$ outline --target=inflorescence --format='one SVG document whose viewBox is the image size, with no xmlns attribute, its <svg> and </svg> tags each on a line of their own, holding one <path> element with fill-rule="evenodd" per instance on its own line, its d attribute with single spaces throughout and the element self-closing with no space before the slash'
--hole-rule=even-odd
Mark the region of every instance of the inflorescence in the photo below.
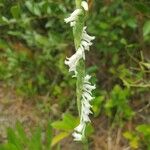
<svg viewBox="0 0 150 150">
<path fill-rule="evenodd" d="M 89 75 L 85 75 L 85 76 L 83 79 L 82 96 L 81 103 L 80 123 L 74 130 L 73 136 L 75 141 L 82 141 L 83 137 L 84 139 L 85 133 L 86 123 L 89 122 L 90 122 L 89 115 L 89 114 L 93 114 L 92 113 L 90 109 L 92 107 L 90 103 L 91 101 L 94 97 L 92 97 L 92 90 L 96 89 L 95 85 L 92 85 L 89 80 L 90 80 L 91 76 Z M 85 60 L 85 51 L 89 51 L 90 47 L 93 43 L 91 42 L 96 38 L 93 36 L 88 35 L 86 31 L 87 27 L 85 26 L 82 31 L 81 36 L 81 40 L 80 45 L 77 49 L 75 53 L 70 58 L 66 58 L 65 63 L 65 64 L 69 66 L 69 72 L 74 72 L 74 73 L 73 77 L 77 77 L 78 73 L 77 70 L 77 66 L 79 62 L 80 58 L 81 59 Z M 70 26 L 73 27 L 75 26 L 79 16 L 82 12 L 83 11 L 88 11 L 88 5 L 86 1 L 82 1 L 81 5 L 81 9 L 77 9 L 67 18 L 63 20 L 67 23 L 70 23 Z"/>
</svg>

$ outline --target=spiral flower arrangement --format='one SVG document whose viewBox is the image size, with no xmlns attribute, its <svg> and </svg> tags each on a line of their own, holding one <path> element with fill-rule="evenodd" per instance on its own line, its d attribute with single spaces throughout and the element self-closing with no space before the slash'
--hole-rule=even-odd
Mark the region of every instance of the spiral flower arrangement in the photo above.
<svg viewBox="0 0 150 150">
<path fill-rule="evenodd" d="M 73 77 L 76 77 L 77 81 L 77 86 L 76 88 L 78 109 L 80 118 L 80 122 L 78 126 L 74 129 L 73 136 L 75 141 L 82 141 L 85 137 L 85 130 L 87 123 L 91 121 L 90 120 L 89 115 L 93 112 L 89 109 L 92 107 L 90 103 L 94 97 L 92 97 L 92 92 L 96 87 L 90 83 L 91 76 L 85 73 L 85 51 L 89 51 L 90 47 L 93 43 L 91 42 L 96 38 L 93 36 L 91 36 L 87 34 L 87 26 L 85 26 L 85 22 L 88 10 L 88 4 L 86 1 L 76 0 L 76 8 L 71 14 L 69 17 L 64 19 L 65 22 L 70 24 L 70 25 L 73 29 L 74 39 L 76 52 L 69 58 L 66 58 L 65 63 L 65 64 L 69 66 L 69 72 L 74 72 Z"/>
</svg>

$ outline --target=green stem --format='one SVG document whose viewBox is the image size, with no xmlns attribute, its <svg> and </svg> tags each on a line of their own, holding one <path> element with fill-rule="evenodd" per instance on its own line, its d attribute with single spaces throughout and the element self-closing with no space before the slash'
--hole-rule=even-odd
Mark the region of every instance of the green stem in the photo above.
<svg viewBox="0 0 150 150">
<path fill-rule="evenodd" d="M 78 74 L 77 75 L 76 90 L 77 96 L 77 104 L 78 108 L 79 116 L 81 115 L 81 107 L 82 93 L 83 89 L 82 91 L 83 86 L 83 82 L 85 74 L 85 65 L 83 60 L 80 60 L 77 66 L 77 70 Z"/>
<path fill-rule="evenodd" d="M 80 8 L 81 6 L 81 0 L 75 0 L 76 4 L 76 8 Z"/>
<path fill-rule="evenodd" d="M 77 104 L 79 115 L 80 117 L 81 115 L 81 104 L 83 89 L 83 85 L 85 74 L 85 62 L 82 58 L 78 63 L 77 66 L 76 71 L 77 69 L 77 73 L 76 90 L 77 100 Z M 82 36 L 83 29 L 85 22 L 86 17 L 84 12 L 82 12 L 76 21 L 76 23 L 73 29 L 74 38 L 75 48 L 77 51 L 79 47 L 80 47 Z M 84 138 L 83 143 L 83 148 L 84 150 L 88 150 L 88 142 L 86 138 Z M 81 8 L 81 0 L 75 0 L 76 2 L 76 8 Z"/>
<path fill-rule="evenodd" d="M 77 73 L 78 71 L 77 75 L 76 90 L 77 100 L 77 104 L 79 115 L 80 117 L 81 111 L 81 104 L 82 94 L 83 82 L 85 75 L 85 63 L 83 59 L 79 61 L 77 65 Z M 85 16 L 84 11 L 78 18 L 76 21 L 76 25 L 74 26 L 73 30 L 74 38 L 75 48 L 77 51 L 80 46 L 82 34 L 83 29 L 85 21 Z M 81 6 L 81 0 L 76 0 L 76 8 L 80 8 Z"/>
<path fill-rule="evenodd" d="M 88 141 L 86 138 L 83 143 L 83 150 L 89 150 Z"/>
</svg>

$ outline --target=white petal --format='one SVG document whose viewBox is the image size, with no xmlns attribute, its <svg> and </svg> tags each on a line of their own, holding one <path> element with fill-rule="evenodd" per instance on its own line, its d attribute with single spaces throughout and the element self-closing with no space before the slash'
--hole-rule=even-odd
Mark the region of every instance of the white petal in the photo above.
<svg viewBox="0 0 150 150">
<path fill-rule="evenodd" d="M 76 67 L 79 60 L 80 59 L 82 58 L 82 50 L 78 49 L 80 50 L 76 51 L 76 53 L 71 56 L 71 57 L 66 59 L 65 62 L 65 64 L 69 66 L 69 71 L 75 71 L 76 73 Z"/>
<path fill-rule="evenodd" d="M 88 11 L 88 3 L 86 1 L 82 1 L 81 6 L 85 9 L 83 10 Z"/>
<path fill-rule="evenodd" d="M 88 35 L 86 31 L 86 28 L 88 27 L 84 26 L 82 34 L 82 40 L 89 42 L 87 43 L 92 43 L 90 42 L 96 38 L 93 36 Z M 89 44 L 89 46 L 90 46 L 90 45 Z"/>
<path fill-rule="evenodd" d="M 83 11 L 81 9 L 77 9 L 70 15 L 73 16 L 77 16 Z"/>
<path fill-rule="evenodd" d="M 84 83 L 84 88 L 91 91 L 95 89 L 97 87 L 95 85 L 85 84 Z"/>
<path fill-rule="evenodd" d="M 73 136 L 75 141 L 81 141 L 82 139 L 82 134 L 74 132 L 72 135 Z"/>
<path fill-rule="evenodd" d="M 92 107 L 89 103 L 88 101 L 83 100 L 83 104 L 87 107 L 89 108 Z"/>
<path fill-rule="evenodd" d="M 84 26 L 83 28 L 83 32 L 86 32 L 87 26 Z"/>
<path fill-rule="evenodd" d="M 91 77 L 90 75 L 86 75 L 84 79 L 84 82 L 90 82 L 88 81 L 92 78 Z"/>
<path fill-rule="evenodd" d="M 64 19 L 65 23 L 70 23 L 68 22 L 74 21 L 74 18 L 70 17 Z"/>
<path fill-rule="evenodd" d="M 89 118 L 89 116 L 84 114 L 83 117 L 83 121 L 86 122 L 91 122 Z"/>
<path fill-rule="evenodd" d="M 91 101 L 94 97 L 91 96 L 88 92 L 84 92 L 82 96 L 84 96 L 82 97 L 88 101 Z"/>
<path fill-rule="evenodd" d="M 82 132 L 83 131 L 85 127 L 85 123 L 83 122 L 82 122 L 74 129 L 78 132 Z"/>
<path fill-rule="evenodd" d="M 86 33 L 83 33 L 82 35 L 82 39 L 83 39 L 90 42 L 91 41 L 95 39 L 95 36 L 91 36 Z"/>
<path fill-rule="evenodd" d="M 93 113 L 92 112 L 89 108 L 85 107 L 84 107 L 83 111 L 84 115 L 88 115 Z"/>
<path fill-rule="evenodd" d="M 74 21 L 70 23 L 71 28 L 72 27 L 75 26 L 76 22 Z"/>
<path fill-rule="evenodd" d="M 81 41 L 81 45 L 85 48 L 84 49 L 89 51 L 89 48 L 90 44 L 93 45 L 91 44 L 93 43 L 88 43 L 85 41 Z"/>
<path fill-rule="evenodd" d="M 81 51 L 82 51 L 82 56 L 85 61 L 85 54 L 83 46 L 81 45 L 78 50 Z"/>
<path fill-rule="evenodd" d="M 64 19 L 65 22 L 68 23 L 70 22 L 70 26 L 74 26 L 75 25 L 74 21 L 75 22 L 78 16 L 82 11 L 81 9 L 76 9 L 69 17 Z M 71 23 L 72 22 L 74 23 Z"/>
</svg>

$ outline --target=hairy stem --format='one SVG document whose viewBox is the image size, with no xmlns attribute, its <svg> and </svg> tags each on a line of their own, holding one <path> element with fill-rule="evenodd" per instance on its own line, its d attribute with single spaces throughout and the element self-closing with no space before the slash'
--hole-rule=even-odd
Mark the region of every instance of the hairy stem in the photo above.
<svg viewBox="0 0 150 150">
<path fill-rule="evenodd" d="M 80 8 L 81 4 L 81 0 L 75 0 L 76 4 L 76 8 Z"/>
<path fill-rule="evenodd" d="M 89 150 L 88 141 L 86 138 L 83 142 L 83 150 Z"/>
<path fill-rule="evenodd" d="M 83 84 L 83 80 L 85 76 L 85 63 L 83 59 L 82 59 L 78 62 L 77 66 L 77 70 L 78 74 L 77 75 L 76 90 L 77 100 L 77 104 L 79 115 L 80 117 L 81 111 L 81 106 L 82 92 Z M 78 21 L 77 19 L 76 24 L 73 29 L 74 39 L 75 47 L 77 51 L 80 46 L 82 35 L 82 33 L 84 25 L 85 19 L 84 14 L 82 14 L 78 17 Z M 81 6 L 81 0 L 76 0 L 76 8 L 80 8 Z"/>
</svg>

